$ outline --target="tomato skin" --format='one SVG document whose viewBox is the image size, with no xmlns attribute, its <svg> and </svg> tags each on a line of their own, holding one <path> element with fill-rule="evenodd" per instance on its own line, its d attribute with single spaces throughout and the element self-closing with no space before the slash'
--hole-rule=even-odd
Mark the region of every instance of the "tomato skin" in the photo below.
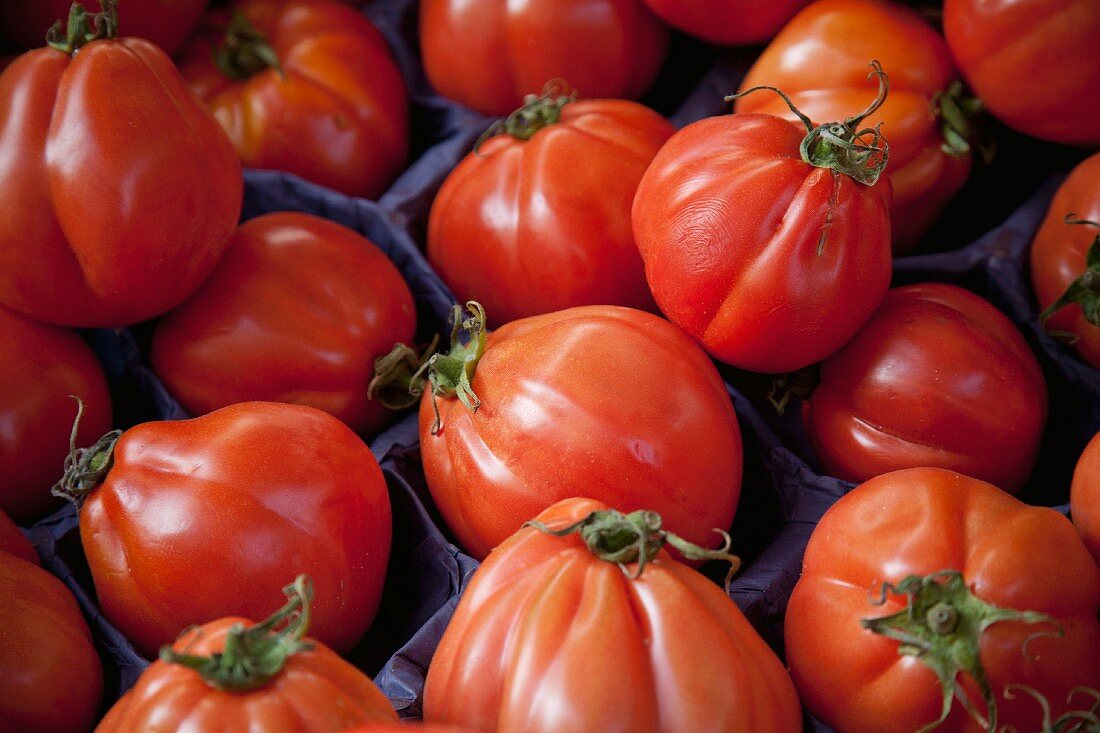
<svg viewBox="0 0 1100 733">
<path fill-rule="evenodd" d="M 426 722 L 460 722 L 483 731 L 621 731 L 674 733 L 692 731 L 801 731 L 801 711 L 786 670 L 733 603 L 717 585 L 662 550 L 637 578 L 630 578 L 636 563 L 622 567 L 596 558 L 577 536 L 556 538 L 526 526 L 492 552 L 475 574 L 435 652 L 425 683 L 424 711 Z M 537 519 L 554 529 L 566 526 L 607 505 L 594 500 L 575 498 L 562 501 L 542 512 Z"/>
<path fill-rule="evenodd" d="M 914 468 L 884 474 L 856 488 L 828 509 L 812 535 L 804 559 L 802 575 L 790 599 L 785 620 L 786 657 L 801 700 L 814 715 L 838 732 L 915 730 L 938 719 L 943 698 L 937 678 L 926 666 L 898 654 L 898 642 L 862 629 L 859 619 L 885 616 L 905 609 L 904 597 L 890 595 L 884 604 L 873 603 L 883 582 L 897 583 L 909 573 L 922 576 L 950 569 L 961 571 L 967 585 L 983 600 L 1004 608 L 1038 611 L 1055 617 L 1066 634 L 1061 637 L 1036 632 L 1049 630 L 1049 625 L 1001 621 L 983 634 L 979 649 L 1000 710 L 999 724 L 1026 730 L 1040 729 L 1040 706 L 1025 693 L 1010 701 L 1000 694 L 1008 683 L 1023 683 L 1044 694 L 1057 715 L 1065 710 L 1067 692 L 1077 685 L 1100 686 L 1100 621 L 1100 572 L 1065 517 L 1049 508 L 1027 506 L 992 485 L 944 469 Z M 940 730 L 947 733 L 984 731 L 957 702 Z M 965 677 L 962 682 L 973 700 L 982 701 L 975 686 Z"/>
<path fill-rule="evenodd" d="M 615 306 L 585 306 L 514 321 L 489 334 L 486 349 L 471 384 L 482 405 L 473 413 L 455 398 L 437 397 L 443 429 L 433 436 L 431 429 L 435 416 L 428 391 L 420 404 L 420 448 L 426 479 L 436 506 L 464 549 L 480 560 L 528 519 L 558 500 L 586 491 L 626 511 L 650 507 L 664 516 L 666 528 L 702 546 L 714 543 L 713 529 L 730 527 L 740 492 L 742 457 L 739 425 L 724 386 L 713 364 L 680 330 L 653 314 Z M 638 395 L 639 362 L 649 374 L 660 375 L 660 387 Z"/>
<path fill-rule="evenodd" d="M 1059 143 L 1092 146 L 1100 144 L 1100 54 L 1096 53 L 1095 40 L 1100 34 L 1100 15 L 1093 0 L 945 0 L 943 8 L 944 32 L 958 66 L 966 80 L 991 113 L 1001 121 L 1024 134 Z"/>
<path fill-rule="evenodd" d="M 7 552 L 0 552 L 0 726 L 3 730 L 24 733 L 83 733 L 91 728 L 97 715 L 103 686 L 101 661 L 93 646 L 91 634 L 74 598 L 62 582 L 36 565 Z"/>
<path fill-rule="evenodd" d="M 103 613 L 144 653 L 150 655 L 188 626 L 231 613 L 261 618 L 278 605 L 278 589 L 290 573 L 303 572 L 312 576 L 317 590 L 313 613 L 313 635 L 338 651 L 348 651 L 370 625 L 378 605 L 390 547 L 391 525 L 389 501 L 384 479 L 370 449 L 340 421 L 314 408 L 278 403 L 252 402 L 236 404 L 194 419 L 143 423 L 123 433 L 114 451 L 114 466 L 88 497 L 80 512 L 80 535 Z"/>
<path fill-rule="evenodd" d="M 1087 253 L 1100 231 L 1092 226 L 1067 224 L 1064 220 L 1067 214 L 1075 214 L 1078 218 L 1100 222 L 1100 153 L 1096 153 L 1079 163 L 1060 186 L 1033 241 L 1030 253 L 1031 280 L 1040 311 L 1044 310 L 1061 296 L 1073 281 L 1085 273 Z M 1095 368 L 1100 369 L 1100 327 L 1086 321 L 1080 305 L 1072 304 L 1057 311 L 1045 324 L 1049 330 L 1073 333 L 1079 337 L 1074 346 L 1084 360 Z"/>
<path fill-rule="evenodd" d="M 239 0 L 228 7 L 210 10 L 202 32 L 196 35 L 180 55 L 180 69 L 183 77 L 227 132 L 245 166 L 286 171 L 351 196 L 378 198 L 401 170 L 408 154 L 408 99 L 404 82 L 382 35 L 361 12 L 335 0 Z M 241 81 L 227 77 L 216 67 L 211 49 L 221 43 L 230 15 L 238 10 L 271 44 L 286 76 L 282 80 L 276 70 L 268 67 Z"/>
<path fill-rule="evenodd" d="M 751 371 L 788 372 L 823 359 L 842 345 L 868 319 L 888 289 L 891 273 L 889 203 L 889 184 L 881 179 L 873 186 L 858 184 L 847 176 L 802 162 L 798 149 L 806 131 L 787 121 L 769 115 L 737 114 L 700 120 L 678 131 L 659 152 L 639 185 L 632 209 L 633 228 L 652 292 L 663 313 L 697 340 L 716 359 Z M 828 231 L 823 246 L 818 246 L 821 232 Z"/>
<path fill-rule="evenodd" d="M 0 251 L 7 265 L 0 271 L 0 302 L 38 320 L 72 326 L 124 326 L 158 315 L 181 302 L 205 279 L 221 255 L 239 215 L 243 187 L 240 166 L 226 136 L 190 94 L 169 59 L 158 47 L 143 39 L 127 38 L 89 42 L 72 57 L 49 47 L 22 54 L 0 74 L 0 118 L 7 121 L 0 134 L 0 208 L 13 213 L 0 221 Z"/>
<path fill-rule="evenodd" d="M 8 553 L 32 563 L 40 564 L 38 556 L 30 542 L 13 521 L 4 512 L 0 510 L 0 551 Z"/>
<path fill-rule="evenodd" d="M 1073 522 L 1094 559 L 1100 564 L 1100 432 L 1088 444 L 1079 459 L 1075 469 L 1070 492 L 1070 509 Z"/>
<path fill-rule="evenodd" d="M 351 229 L 318 217 L 295 212 L 279 212 L 258 217 L 241 225 L 215 272 L 191 299 L 159 321 L 152 340 L 151 361 L 155 371 L 190 414 L 203 414 L 238 401 L 261 400 L 304 404 L 327 411 L 361 434 L 375 434 L 391 417 L 392 411 L 366 396 L 375 358 L 386 354 L 398 342 L 412 342 L 416 318 L 413 296 L 397 268 L 374 244 Z"/>
<path fill-rule="evenodd" d="M 86 407 L 78 435 L 78 444 L 87 445 L 111 428 L 112 404 L 105 376 L 91 349 L 76 333 L 66 329 L 36 322 L 8 309 L 0 307 L 0 387 L 0 462 L 5 467 L 0 473 L 0 508 L 19 524 L 29 525 L 64 503 L 50 494 L 50 486 L 61 477 L 77 405 L 69 395 L 80 396 Z"/>
<path fill-rule="evenodd" d="M 648 89 L 663 63 L 668 43 L 668 31 L 639 0 L 533 0 L 519 4 L 497 0 L 422 0 L 420 4 L 419 36 L 423 63 L 430 84 L 442 95 L 487 115 L 504 115 L 521 106 L 525 94 L 542 88 L 548 81 L 561 77 L 586 98 L 638 98 Z"/>
<path fill-rule="evenodd" d="M 939 118 L 934 112 L 933 98 L 958 78 L 945 40 L 913 10 L 901 4 L 879 0 L 819 0 L 798 13 L 763 52 L 743 80 L 741 90 L 764 83 L 780 87 L 815 124 L 842 118 L 867 107 L 876 95 L 875 85 L 867 80 L 869 61 L 879 59 L 890 78 L 890 89 L 886 101 L 863 125 L 870 128 L 882 121 L 883 133 L 891 145 L 887 174 L 892 184 L 891 225 L 895 255 L 912 249 L 967 179 L 971 165 L 970 154 L 956 155 L 945 151 Z M 797 120 L 784 102 L 777 95 L 758 92 L 736 100 L 735 111 L 764 113 Z"/>
<path fill-rule="evenodd" d="M 925 283 L 892 289 L 869 321 L 849 342 L 822 363 L 820 384 L 803 407 L 803 421 L 814 450 L 829 475 L 857 482 L 903 467 L 934 466 L 958 471 L 1016 494 L 1032 471 L 1043 432 L 1047 409 L 1047 389 L 1040 366 L 1019 331 L 996 307 L 982 298 L 959 287 L 938 283 Z"/>
<path fill-rule="evenodd" d="M 702 39 L 716 44 L 737 45 L 763 43 L 772 38 L 809 0 L 775 0 L 765 3 L 753 0 L 644 0 L 647 6 L 662 20 L 671 26 Z"/>
<path fill-rule="evenodd" d="M 631 229 L 630 208 L 639 180 L 659 148 L 675 131 L 665 118 L 642 105 L 622 100 L 582 100 L 563 105 L 560 118 L 525 141 L 504 133 L 488 140 L 480 149 L 466 156 L 444 182 L 431 208 L 427 239 L 427 257 L 459 300 L 480 301 L 496 323 L 581 305 L 613 304 L 655 311 Z"/>
</svg>

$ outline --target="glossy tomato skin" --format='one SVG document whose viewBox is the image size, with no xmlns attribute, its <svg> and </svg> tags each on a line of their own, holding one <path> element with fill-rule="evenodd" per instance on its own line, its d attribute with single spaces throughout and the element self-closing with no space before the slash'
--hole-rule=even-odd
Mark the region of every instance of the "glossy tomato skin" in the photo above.
<svg viewBox="0 0 1100 733">
<path fill-rule="evenodd" d="M 408 99 L 404 83 L 382 35 L 361 12 L 335 0 L 239 0 L 228 7 L 210 10 L 203 32 L 196 35 L 180 55 L 180 70 L 187 82 L 209 108 L 230 137 L 245 166 L 286 171 L 348 195 L 378 198 L 401 170 L 408 153 Z M 242 80 L 230 79 L 217 68 L 211 49 L 221 43 L 232 12 L 239 12 L 268 40 L 280 62 L 285 76 L 268 67 Z"/>
<path fill-rule="evenodd" d="M 136 683 L 111 709 L 96 729 L 97 733 L 124 733 L 141 730 L 187 730 L 196 733 L 339 733 L 359 724 L 374 721 L 397 721 L 397 715 L 389 701 L 367 676 L 322 643 L 312 641 L 313 648 L 290 655 L 281 672 L 263 687 L 243 693 L 218 690 L 210 685 L 196 672 L 186 667 L 157 660 L 143 672 Z M 248 619 L 229 617 L 207 623 L 182 635 L 172 646 L 178 652 L 206 656 L 224 650 L 227 633 L 234 623 L 251 624 Z"/>
<path fill-rule="evenodd" d="M 943 697 L 935 674 L 922 664 L 898 654 L 899 643 L 863 628 L 860 619 L 884 617 L 905 609 L 905 596 L 889 595 L 883 604 L 875 604 L 883 582 L 897 583 L 910 574 L 923 576 L 949 569 L 960 571 L 967 585 L 980 599 L 1000 607 L 1041 612 L 1056 618 L 1065 636 L 1036 633 L 1050 630 L 1049 625 L 1004 621 L 987 628 L 980 641 L 980 653 L 1000 711 L 999 723 L 1020 730 L 1040 730 L 1040 707 L 1026 693 L 1007 701 L 1001 693 L 1007 684 L 1023 683 L 1045 695 L 1057 715 L 1066 710 L 1066 695 L 1075 685 L 1100 686 L 1100 621 L 1100 572 L 1066 518 L 1052 509 L 1027 506 L 992 485 L 944 469 L 916 468 L 887 473 L 859 486 L 830 507 L 814 531 L 805 554 L 802 575 L 793 592 L 785 618 L 786 656 L 802 701 L 815 716 L 838 732 L 915 730 L 938 719 Z M 950 733 L 985 731 L 957 702 L 940 730 Z M 969 695 L 981 705 L 981 696 L 968 678 L 963 680 Z"/>
<path fill-rule="evenodd" d="M 889 203 L 889 183 L 882 178 L 873 186 L 860 185 L 847 176 L 802 162 L 798 150 L 806 131 L 777 116 L 738 114 L 704 119 L 679 130 L 659 152 L 640 183 L 632 209 L 633 228 L 652 293 L 664 314 L 695 338 L 715 359 L 759 373 L 792 371 L 821 360 L 841 346 L 864 323 L 887 293 L 891 273 Z"/>
<path fill-rule="evenodd" d="M 697 37 L 714 43 L 728 45 L 756 44 L 765 42 L 772 38 L 809 0 L 774 0 L 764 3 L 752 0 L 645 0 L 646 5 L 662 20 L 671 26 Z"/>
<path fill-rule="evenodd" d="M 426 722 L 460 722 L 483 731 L 545 731 L 667 733 L 710 731 L 801 731 L 801 711 L 791 682 L 781 663 L 719 586 L 662 550 L 637 578 L 630 578 L 637 564 L 624 567 L 597 558 L 576 536 L 556 538 L 526 526 L 497 548 L 478 569 L 438 646 L 425 682 L 424 712 Z M 594 500 L 575 498 L 562 501 L 542 512 L 536 519 L 557 530 L 607 506 Z"/>
<path fill-rule="evenodd" d="M 8 553 L 32 563 L 39 564 L 38 555 L 26 537 L 13 521 L 4 512 L 0 510 L 0 551 Z"/>
<path fill-rule="evenodd" d="M 480 559 L 530 518 L 558 500 L 587 492 L 626 511 L 649 507 L 664 516 L 666 528 L 700 545 L 714 545 L 714 529 L 730 527 L 740 492 L 742 461 L 740 431 L 728 394 L 713 364 L 679 329 L 655 315 L 617 306 L 585 306 L 514 321 L 491 333 L 471 386 L 482 402 L 474 413 L 454 398 L 437 398 L 443 428 L 433 436 L 434 410 L 428 392 L 420 404 L 420 446 L 426 479 L 436 505 L 465 550 Z M 640 391 L 641 371 L 652 376 L 661 386 Z"/>
<path fill-rule="evenodd" d="M 184 407 L 193 414 L 203 414 L 236 402 L 255 400 L 287 402 L 312 406 L 334 415 L 360 434 L 375 434 L 390 418 L 392 412 L 367 396 L 375 358 L 385 355 L 396 343 L 409 343 L 414 335 L 416 316 L 412 294 L 397 268 L 374 244 L 351 229 L 318 217 L 295 212 L 279 212 L 258 217 L 241 225 L 214 273 L 192 298 L 158 322 L 150 349 L 153 368 Z"/>
<path fill-rule="evenodd" d="M 250 402 L 236 404 L 191 420 L 142 423 L 125 432 L 114 450 L 114 465 L 80 510 L 80 533 L 100 604 L 106 616 L 145 654 L 151 655 L 190 625 L 233 613 L 261 619 L 280 603 L 278 589 L 290 573 L 307 573 L 317 586 L 312 628 L 315 637 L 339 651 L 348 651 L 370 624 L 378 605 L 390 548 L 391 516 L 385 481 L 370 449 L 340 421 L 314 408 L 278 403 Z"/>
<path fill-rule="evenodd" d="M 943 8 L 944 33 L 964 78 L 992 115 L 1019 132 L 1053 142 L 1093 146 L 1100 144 L 1100 57 L 1094 44 L 1100 33 L 1100 16 L 1094 0 L 945 0 Z"/>
<path fill-rule="evenodd" d="M 559 122 L 550 124 L 525 140 L 501 133 L 464 158 L 444 182 L 432 206 L 427 235 L 427 258 L 460 301 L 478 300 L 496 323 L 581 305 L 608 304 L 655 310 L 631 230 L 630 209 L 639 180 L 660 147 L 675 131 L 666 118 L 639 104 L 622 100 L 584 100 L 564 104 Z"/>
<path fill-rule="evenodd" d="M 887 172 L 893 191 L 891 209 L 893 247 L 896 254 L 912 249 L 965 182 L 971 167 L 970 155 L 947 152 L 934 101 L 957 77 L 946 41 L 911 8 L 886 0 L 820 0 L 803 9 L 769 44 L 742 81 L 741 90 L 764 83 L 780 87 L 803 113 L 819 124 L 845 118 L 866 108 L 876 96 L 876 86 L 867 79 L 871 59 L 879 59 L 890 79 L 890 89 L 884 105 L 864 122 L 868 128 L 882 122 L 882 131 L 890 144 Z M 759 91 L 736 101 L 736 111 L 767 113 L 793 120 L 797 119 L 778 95 Z"/>
<path fill-rule="evenodd" d="M 110 429 L 112 422 L 112 405 L 106 378 L 92 351 L 76 333 L 60 327 L 39 323 L 0 306 L 0 411 L 0 463 L 5 467 L 0 473 L 0 508 L 19 524 L 29 525 L 64 503 L 50 494 L 50 487 L 61 477 L 77 407 L 70 394 L 83 399 L 85 410 L 78 434 L 78 445 L 89 445 Z"/>
<path fill-rule="evenodd" d="M 1100 222 L 1100 153 L 1096 153 L 1079 163 L 1058 189 L 1032 244 L 1030 252 L 1031 280 L 1041 312 L 1056 301 L 1086 269 L 1087 252 L 1100 232 L 1095 226 L 1065 223 L 1065 216 L 1071 213 L 1082 219 Z M 1080 305 L 1072 304 L 1057 311 L 1045 325 L 1049 330 L 1072 333 L 1078 337 L 1074 346 L 1083 359 L 1094 367 L 1100 370 L 1100 327 L 1087 322 Z"/>
<path fill-rule="evenodd" d="M 803 421 L 815 453 L 829 475 L 857 482 L 897 469 L 932 465 L 953 470 L 991 483 L 1011 493 L 1017 492 L 1032 472 L 1047 414 L 1047 389 L 1040 366 L 1019 331 L 997 308 L 981 297 L 956 286 L 939 283 L 924 283 L 892 289 L 870 320 L 848 343 L 822 363 L 820 384 L 803 407 Z"/>
<path fill-rule="evenodd" d="M 121 326 L 148 319 L 177 305 L 197 288 L 218 261 L 238 218 L 243 188 L 240 165 L 225 134 L 186 89 L 170 59 L 154 44 L 139 38 L 93 40 L 72 57 L 50 47 L 31 51 L 19 57 L 0 74 L 0 118 L 8 121 L 0 133 L 0 209 L 11 213 L 0 221 L 0 251 L 6 264 L 0 271 L 0 302 L 38 320 L 72 326 Z"/>
<path fill-rule="evenodd" d="M 1072 481 L 1070 495 L 1070 509 L 1073 522 L 1094 559 L 1100 564 L 1100 432 L 1087 445 L 1077 463 Z"/>
<path fill-rule="evenodd" d="M 74 598 L 62 582 L 35 564 L 0 550 L 0 730 L 24 733 L 83 733 L 91 729 L 98 711 L 102 690 L 102 666 L 87 625 Z"/>
<path fill-rule="evenodd" d="M 639 0 L 533 0 L 521 4 L 499 0 L 422 0 L 420 4 L 419 35 L 422 58 L 429 83 L 442 95 L 484 114 L 504 116 L 520 106 L 527 93 L 539 90 L 550 80 L 562 78 L 585 98 L 637 98 L 647 90 L 663 63 L 668 44 L 668 31 Z"/>
</svg>

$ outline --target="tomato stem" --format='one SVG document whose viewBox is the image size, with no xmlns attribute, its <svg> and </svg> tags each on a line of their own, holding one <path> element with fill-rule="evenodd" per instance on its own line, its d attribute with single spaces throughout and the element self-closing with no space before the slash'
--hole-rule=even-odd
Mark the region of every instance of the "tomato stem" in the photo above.
<svg viewBox="0 0 1100 733">
<path fill-rule="evenodd" d="M 475 153 L 479 152 L 485 141 L 498 134 L 505 133 L 519 140 L 528 140 L 537 132 L 547 126 L 559 122 L 562 108 L 576 98 L 576 91 L 565 92 L 569 87 L 563 79 L 553 79 L 545 85 L 540 95 L 530 94 L 525 96 L 523 105 L 503 120 L 497 120 L 480 136 L 474 146 Z"/>
<path fill-rule="evenodd" d="M 118 13 L 117 0 L 101 0 L 101 13 L 88 13 L 80 3 L 72 3 L 66 23 L 58 19 L 46 33 L 46 44 L 71 56 L 80 48 L 95 40 L 116 38 L 118 31 Z"/>
<path fill-rule="evenodd" d="M 70 501 L 79 507 L 85 498 L 104 478 L 113 464 L 114 448 L 123 431 L 114 430 L 106 434 L 90 447 L 77 449 L 76 441 L 80 423 L 84 412 L 84 403 L 77 395 L 70 395 L 77 403 L 77 413 L 70 433 L 69 450 L 63 465 L 63 477 L 50 489 L 53 495 Z"/>
<path fill-rule="evenodd" d="M 1048 320 L 1060 309 L 1075 303 L 1081 306 L 1085 319 L 1094 326 L 1100 326 L 1100 234 L 1099 232 L 1086 253 L 1086 269 L 1077 279 L 1072 282 L 1063 294 L 1040 314 L 1040 321 L 1045 326 Z M 1063 220 L 1068 225 L 1087 225 L 1100 229 L 1100 223 L 1079 218 L 1073 213 L 1068 213 Z"/>
<path fill-rule="evenodd" d="M 1042 721 L 1039 733 L 1100 733 L 1100 715 L 1097 714 L 1100 709 L 1100 691 L 1087 687 L 1077 687 L 1070 691 L 1067 697 L 1067 705 L 1072 704 L 1075 697 L 1079 695 L 1093 699 L 1089 709 L 1069 710 L 1053 721 L 1050 702 L 1042 693 L 1029 686 L 1022 684 L 1011 684 L 1006 686 L 1003 692 L 1005 699 L 1012 700 L 1016 698 L 1016 693 L 1023 692 L 1037 701 L 1042 711 Z"/>
<path fill-rule="evenodd" d="M 424 382 L 421 372 L 430 358 L 435 353 L 440 339 L 438 334 L 419 352 L 404 343 L 397 343 L 389 353 L 375 359 L 373 376 L 369 383 L 367 394 L 369 399 L 376 399 L 384 406 L 393 410 L 401 410 L 412 406 L 418 402 L 423 392 Z"/>
<path fill-rule="evenodd" d="M 272 68 L 282 81 L 286 76 L 276 52 L 265 36 L 254 27 L 240 10 L 235 10 L 229 23 L 226 27 L 222 42 L 214 52 L 214 61 L 219 70 L 228 78 L 239 81 L 244 80 L 265 69 Z"/>
<path fill-rule="evenodd" d="M 964 86 L 961 81 L 955 80 L 944 90 L 936 93 L 931 100 L 934 112 L 940 120 L 940 128 L 943 139 L 940 147 L 946 154 L 960 158 L 970 155 L 976 148 L 981 160 L 988 164 L 993 158 L 995 147 L 993 140 L 986 133 L 981 123 L 985 120 L 983 103 L 978 97 L 966 96 Z"/>
</svg>

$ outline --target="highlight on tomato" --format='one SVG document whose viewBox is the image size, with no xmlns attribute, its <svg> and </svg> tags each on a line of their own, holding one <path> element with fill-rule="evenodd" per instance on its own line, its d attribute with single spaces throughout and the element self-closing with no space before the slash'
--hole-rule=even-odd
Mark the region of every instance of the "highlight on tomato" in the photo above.
<svg viewBox="0 0 1100 733">
<path fill-rule="evenodd" d="M 1070 492 L 1070 512 L 1072 520 L 1086 546 L 1096 561 L 1100 565 L 1100 433 L 1097 433 L 1087 445 L 1077 462 L 1073 476 Z"/>
<path fill-rule="evenodd" d="M 184 631 L 172 645 L 162 647 L 158 658 L 141 675 L 134 686 L 117 701 L 97 728 L 98 733 L 123 733 L 140 730 L 185 728 L 196 733 L 337 733 L 370 721 L 397 721 L 397 712 L 371 679 L 318 640 L 306 637 L 312 620 L 313 587 L 307 575 L 301 575 L 285 589 L 287 603 L 259 623 L 236 617 L 220 618 Z M 237 590 L 226 587 L 226 594 Z"/>
<path fill-rule="evenodd" d="M 659 513 L 642 510 L 624 515 L 593 499 L 571 498 L 554 504 L 512 535 L 486 558 L 466 589 L 432 659 L 424 687 L 424 717 L 427 722 L 466 725 L 486 733 L 522 730 L 532 733 L 566 730 L 582 733 L 618 730 L 660 733 L 720 731 L 801 732 L 801 711 L 793 686 L 781 662 L 720 587 L 661 548 L 667 543 L 687 558 L 735 560 L 723 550 L 705 550 L 665 530 Z"/>
<path fill-rule="evenodd" d="M 763 43 L 771 39 L 809 0 L 770 0 L 766 3 L 755 0 L 695 0 L 688 2 L 681 0 L 644 0 L 647 6 L 662 20 L 671 26 L 691 35 L 713 43 L 725 45 L 742 45 Z"/>
</svg>

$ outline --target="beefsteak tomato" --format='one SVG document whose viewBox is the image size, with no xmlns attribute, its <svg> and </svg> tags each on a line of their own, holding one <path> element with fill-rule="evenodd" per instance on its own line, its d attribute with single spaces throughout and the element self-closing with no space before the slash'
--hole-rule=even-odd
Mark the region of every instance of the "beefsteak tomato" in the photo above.
<svg viewBox="0 0 1100 733">
<path fill-rule="evenodd" d="M 647 6 L 662 20 L 671 26 L 691 35 L 717 44 L 732 45 L 763 43 L 772 38 L 791 18 L 799 10 L 811 0 L 771 0 L 767 3 L 756 0 L 644 0 Z"/>
<path fill-rule="evenodd" d="M 659 148 L 675 131 L 671 123 L 645 106 L 624 100 L 579 100 L 547 90 L 542 96 L 530 95 L 526 104 L 501 125 L 503 131 L 466 156 L 447 177 L 432 205 L 427 234 L 427 259 L 460 300 L 478 300 L 498 323 L 580 305 L 609 304 L 655 310 L 631 230 L 630 209 L 639 180 Z"/>
<path fill-rule="evenodd" d="M 1070 492 L 1070 509 L 1073 522 L 1094 559 L 1100 564 L 1100 432 L 1088 444 L 1079 459 L 1075 469 Z"/>
<path fill-rule="evenodd" d="M 937 730 L 946 733 L 1004 730 L 1033 731 L 1042 729 L 1043 709 L 1028 691 L 1044 696 L 1056 716 L 1067 710 L 1069 692 L 1078 687 L 1100 688 L 1100 571 L 1066 517 L 1051 509 L 1026 505 L 988 483 L 939 468 L 912 468 L 881 475 L 852 490 L 826 512 L 811 536 L 785 618 L 786 657 L 801 700 L 816 717 L 839 732 Z"/>
</svg>

